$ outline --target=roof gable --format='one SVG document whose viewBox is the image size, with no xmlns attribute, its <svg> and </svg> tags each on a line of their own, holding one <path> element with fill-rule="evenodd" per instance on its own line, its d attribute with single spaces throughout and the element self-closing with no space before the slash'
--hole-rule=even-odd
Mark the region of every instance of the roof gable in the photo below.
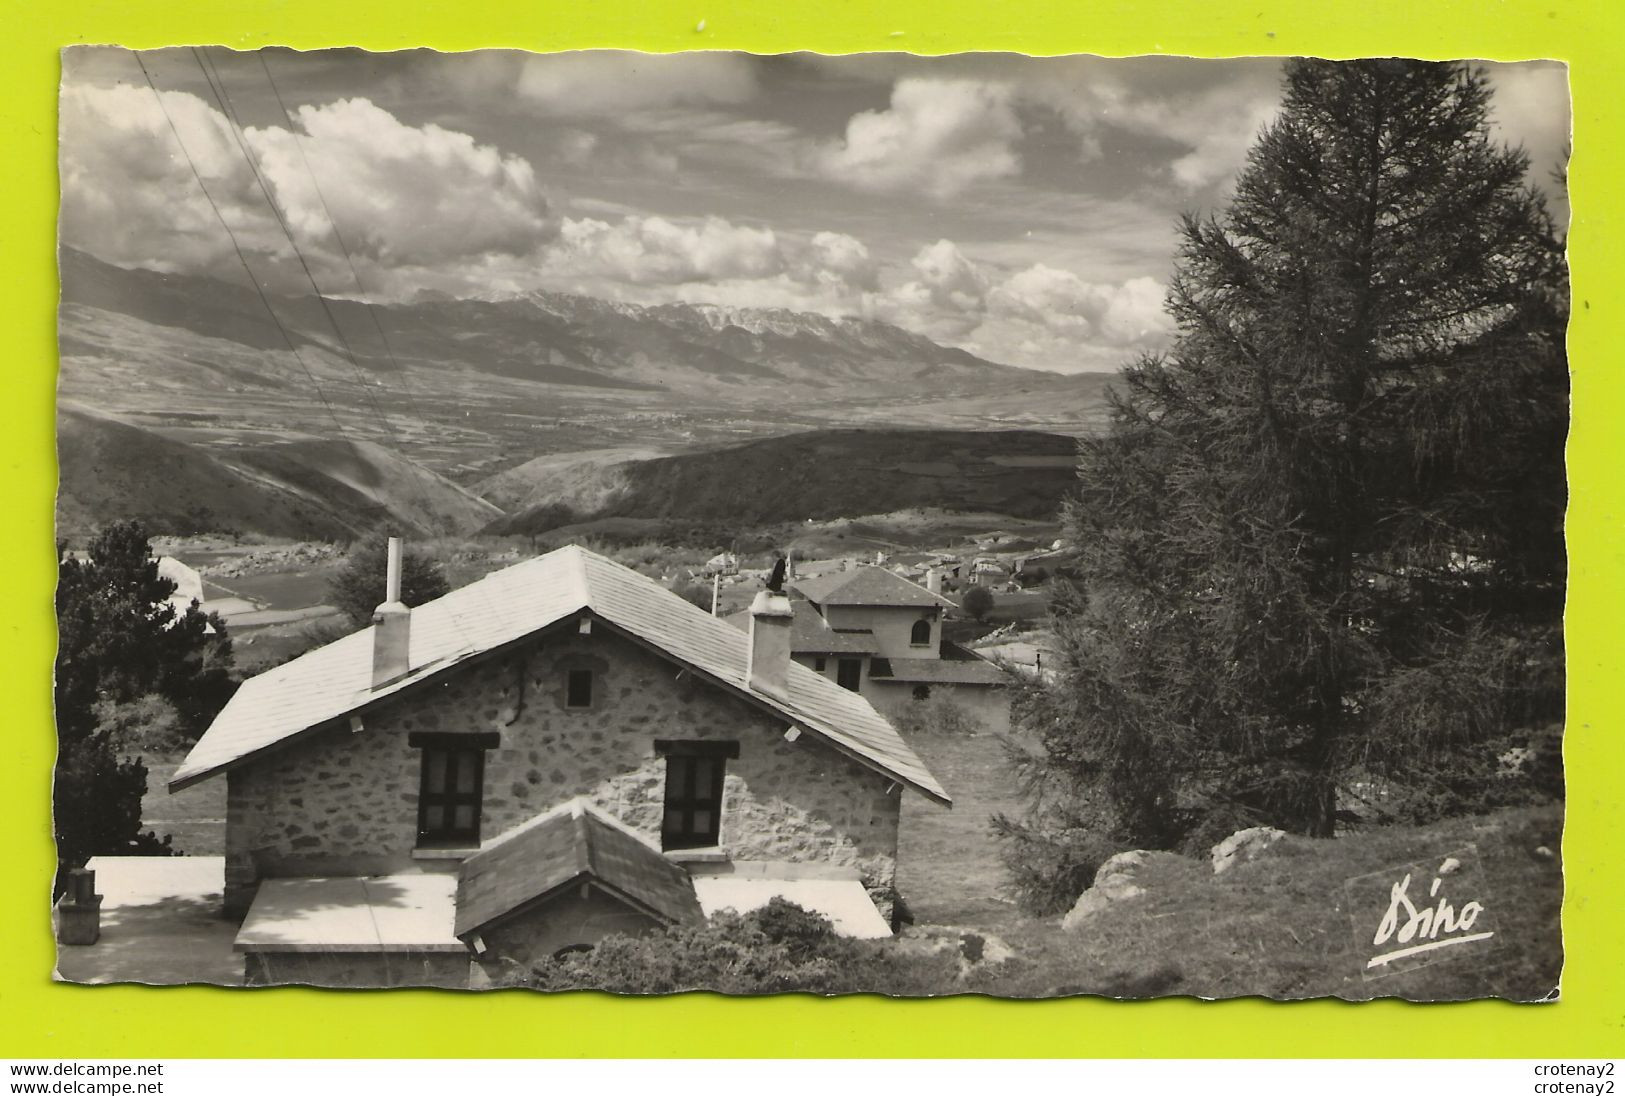
<svg viewBox="0 0 1625 1096">
<path fill-rule="evenodd" d="M 861 565 L 850 570 L 794 581 L 793 588 L 818 605 L 956 607 L 952 601 L 880 566 Z"/>
<path fill-rule="evenodd" d="M 815 735 L 847 755 L 945 804 L 949 796 L 890 724 L 862 697 L 796 663 L 789 665 L 785 698 L 751 690 L 748 681 L 748 634 L 694 606 L 649 578 L 579 547 L 569 546 L 496 572 L 411 611 L 410 672 L 377 690 L 371 687 L 372 628 L 363 629 L 244 682 L 170 779 L 174 791 L 280 746 L 312 730 L 418 686 L 471 660 L 582 613 L 589 613 Z"/>
<path fill-rule="evenodd" d="M 462 863 L 457 885 L 455 934 L 461 937 L 479 930 L 581 878 L 593 879 L 615 896 L 669 923 L 696 923 L 704 917 L 687 872 L 619 822 L 578 797 L 503 834 Z"/>
</svg>

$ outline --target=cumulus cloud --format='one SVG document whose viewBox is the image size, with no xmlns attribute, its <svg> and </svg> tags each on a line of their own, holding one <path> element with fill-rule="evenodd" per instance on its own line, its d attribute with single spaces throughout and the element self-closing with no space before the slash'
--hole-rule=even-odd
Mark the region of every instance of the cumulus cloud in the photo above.
<svg viewBox="0 0 1625 1096">
<path fill-rule="evenodd" d="M 924 194 L 939 199 L 950 198 L 978 182 L 1017 175 L 1022 163 L 1012 146 L 1022 133 L 1008 84 L 970 79 L 938 79 L 910 77 L 896 81 L 888 109 L 858 113 L 849 120 L 844 138 L 818 147 L 810 159 L 817 173 L 864 190 Z"/>
<path fill-rule="evenodd" d="M 1072 272 L 1039 263 L 1013 272 L 968 258 L 953 242 L 945 239 L 921 249 L 909 264 L 915 276 L 864 300 L 871 315 L 1007 363 L 1062 371 L 1113 368 L 1135 350 L 1154 349 L 1165 341 L 1170 327 L 1162 308 L 1166 288 L 1153 277 L 1134 277 L 1119 283 L 1092 283 Z"/>
<path fill-rule="evenodd" d="M 547 286 L 644 302 L 678 300 L 799 309 L 835 315 L 856 312 L 864 293 L 879 288 L 878 266 L 861 240 L 841 233 L 819 232 L 809 237 L 780 234 L 771 229 L 738 224 L 719 217 L 683 221 L 631 213 L 614 222 L 595 218 L 564 219 L 558 241 L 542 252 L 540 277 Z"/>
<path fill-rule="evenodd" d="M 550 114 L 613 117 L 632 111 L 687 105 L 737 104 L 753 99 L 758 90 L 754 60 L 749 55 L 715 52 L 660 55 L 618 51 L 582 51 L 549 55 L 528 55 L 517 79 L 517 93 L 525 101 Z"/>
<path fill-rule="evenodd" d="M 784 257 L 773 230 L 736 225 L 715 216 L 696 224 L 681 225 L 662 217 L 631 215 L 614 224 L 591 218 L 563 221 L 559 246 L 547 258 L 554 270 L 575 277 L 606 277 L 637 285 L 662 284 L 771 276 L 784 270 Z"/>
<path fill-rule="evenodd" d="M 283 128 L 247 129 L 244 136 L 296 241 L 318 272 L 323 288 L 350 287 L 322 201 L 323 197 L 351 253 L 369 274 L 368 292 L 390 292 L 404 270 L 435 270 L 437 281 L 478 278 L 496 256 L 524 256 L 549 240 L 555 231 L 544 194 L 528 162 L 439 125 L 408 126 L 366 99 L 353 98 L 297 111 L 301 137 Z M 65 89 L 62 98 L 63 235 L 66 242 L 91 249 L 109 262 L 230 275 L 237 259 L 156 101 L 147 89 L 83 85 Z M 264 260 L 256 273 L 281 289 L 302 288 L 290 280 L 292 251 L 223 115 L 194 95 L 163 91 L 163 103 L 206 188 L 251 260 Z M 320 184 L 320 197 L 306 165 L 306 157 Z"/>
<path fill-rule="evenodd" d="M 1269 58 L 1195 62 L 1176 58 L 1123 59 L 1080 56 L 1035 59 L 1007 54 L 971 54 L 929 59 L 893 53 L 848 57 L 798 56 L 798 63 L 841 79 L 905 84 L 915 80 L 946 84 L 958 81 L 1000 87 L 1028 133 L 1041 129 L 1044 114 L 1057 116 L 1073 137 L 1080 160 L 1099 161 L 1109 148 L 1130 144 L 1141 152 L 1154 148 L 1146 167 L 1189 192 L 1231 178 L 1244 162 L 1246 151 L 1261 125 L 1274 115 L 1280 96 L 1280 62 Z"/>
<path fill-rule="evenodd" d="M 814 234 L 798 270 L 799 280 L 837 290 L 873 290 L 878 288 L 878 267 L 864 243 L 849 235 L 826 231 Z"/>
<path fill-rule="evenodd" d="M 162 109 L 147 88 L 70 86 L 63 89 L 60 107 L 61 150 L 62 232 L 65 243 L 92 248 L 106 260 L 172 271 L 210 267 L 232 257 L 232 245 L 177 145 L 166 110 L 197 169 L 232 229 L 250 250 L 272 247 L 276 226 L 257 194 L 255 183 L 223 117 L 194 94 L 162 91 Z"/>
<path fill-rule="evenodd" d="M 1167 61 L 1147 59 L 1125 65 L 1104 65 L 1097 59 L 1068 59 L 1052 67 L 1036 66 L 1020 87 L 1023 99 L 1054 111 L 1078 140 L 1081 157 L 1087 162 L 1103 156 L 1103 139 L 1109 128 L 1169 142 L 1177 149 L 1161 165 L 1168 178 L 1189 192 L 1230 179 L 1239 171 L 1256 136 L 1279 110 L 1279 74 L 1277 66 L 1252 63 L 1213 69 L 1225 75 L 1217 83 L 1169 87 Z"/>
<path fill-rule="evenodd" d="M 941 239 L 935 243 L 922 248 L 910 262 L 919 278 L 919 282 L 932 302 L 943 308 L 966 310 L 979 309 L 987 289 L 987 278 L 982 269 L 965 257 L 952 241 Z"/>
<path fill-rule="evenodd" d="M 327 235 L 328 221 L 320 199 L 324 198 L 350 248 L 384 265 L 431 265 L 489 253 L 516 255 L 531 251 L 552 234 L 547 201 L 528 161 L 437 125 L 408 126 L 366 99 L 353 98 L 321 106 L 304 106 L 296 113 L 304 138 L 277 127 L 247 132 L 293 228 L 312 242 Z M 320 198 L 302 159 L 300 144 L 321 187 Z"/>
<path fill-rule="evenodd" d="M 1056 331 L 1065 332 L 1110 346 L 1126 347 L 1144 343 L 1166 332 L 1168 321 L 1163 309 L 1166 288 L 1152 277 L 1136 277 L 1119 284 L 1099 284 L 1087 282 L 1071 272 L 1037 264 L 1008 277 L 988 294 L 988 311 L 995 317 L 1040 324 Z"/>
<path fill-rule="evenodd" d="M 885 261 L 855 234 L 710 217 L 662 215 L 579 195 L 558 220 L 530 161 L 444 124 L 408 124 L 370 100 L 352 97 L 299 108 L 292 128 L 250 128 L 245 135 L 294 234 L 325 290 L 345 292 L 353 287 L 322 204 L 330 208 L 373 296 L 400 299 L 424 289 L 475 297 L 548 287 L 648 303 L 676 300 L 872 316 L 1009 363 L 1050 368 L 1110 368 L 1131 348 L 1154 346 L 1163 336 L 1160 284 L 1146 277 L 1090 281 L 1073 272 L 1086 260 L 998 249 L 995 241 L 973 256 L 946 237 Z M 239 276 L 235 255 L 149 89 L 79 83 L 64 89 L 62 104 L 63 240 L 125 265 Z M 845 142 L 821 150 L 856 185 L 940 195 L 1017 168 L 1011 143 L 1019 133 L 1005 87 L 992 81 L 901 80 L 888 109 L 853 119 Z M 280 290 L 303 290 L 302 275 L 225 119 L 202 98 L 165 91 L 162 99 L 202 177 L 262 278 Z M 608 137 L 571 123 L 546 137 L 562 160 L 600 162 Z M 307 158 L 321 186 L 320 198 L 305 165 Z"/>
</svg>

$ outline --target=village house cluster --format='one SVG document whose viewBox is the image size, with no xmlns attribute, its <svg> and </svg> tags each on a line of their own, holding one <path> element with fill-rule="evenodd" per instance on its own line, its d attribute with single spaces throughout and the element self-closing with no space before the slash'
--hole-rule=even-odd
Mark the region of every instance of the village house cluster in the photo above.
<svg viewBox="0 0 1625 1096">
<path fill-rule="evenodd" d="M 943 637 L 945 615 L 957 606 L 942 594 L 943 569 L 933 567 L 924 571 L 924 586 L 877 565 L 858 565 L 791 582 L 792 600 L 791 654 L 794 660 L 871 701 L 881 711 L 895 714 L 908 705 L 938 697 L 950 699 L 986 729 L 1001 732 L 1009 730 L 1009 675 L 993 662 Z M 749 627 L 753 615 L 744 611 L 727 618 L 742 628 Z"/>
</svg>

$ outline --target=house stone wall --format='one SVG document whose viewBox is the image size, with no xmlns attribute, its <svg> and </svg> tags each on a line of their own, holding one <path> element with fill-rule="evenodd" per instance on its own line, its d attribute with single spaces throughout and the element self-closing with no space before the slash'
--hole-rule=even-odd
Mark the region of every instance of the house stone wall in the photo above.
<svg viewBox="0 0 1625 1096">
<path fill-rule="evenodd" d="M 857 660 L 860 665 L 860 694 L 870 678 L 871 660 L 867 654 L 835 654 L 821 655 L 809 653 L 797 653 L 792 656 L 793 660 L 832 682 L 839 683 L 838 662 L 843 659 Z M 817 663 L 821 657 L 824 661 L 824 667 L 820 670 Z"/>
<path fill-rule="evenodd" d="M 838 630 L 866 629 L 873 633 L 879 656 L 890 658 L 938 658 L 940 650 L 942 617 L 941 606 L 858 606 L 832 605 L 824 607 L 824 617 L 831 627 Z M 914 646 L 911 642 L 912 628 L 915 622 L 923 618 L 931 620 L 931 640 L 928 646 Z"/>
<path fill-rule="evenodd" d="M 733 860 L 822 861 L 856 869 L 874 893 L 888 895 L 893 885 L 900 795 L 890 779 L 854 762 L 808 733 L 786 743 L 785 721 L 601 626 L 590 635 L 553 634 L 428 683 L 367 713 L 358 733 L 341 721 L 229 774 L 226 909 L 240 915 L 252 900 L 254 882 L 265 877 L 368 874 L 454 869 L 457 861 L 414 858 L 421 755 L 407 740 L 412 732 L 499 733 L 500 746 L 486 753 L 482 837 L 486 841 L 566 799 L 582 795 L 658 843 L 666 763 L 653 752 L 656 739 L 738 741 L 739 758 L 727 762 L 720 847 Z M 593 705 L 582 710 L 565 707 L 565 673 L 584 666 L 596 669 Z"/>
<path fill-rule="evenodd" d="M 512 962 L 528 966 L 548 959 L 563 948 L 576 945 L 592 945 L 612 934 L 638 936 L 662 927 L 660 922 L 590 885 L 584 897 L 579 886 L 483 931 L 479 934 L 487 950 L 478 960 L 493 979 L 500 978 Z"/>
</svg>

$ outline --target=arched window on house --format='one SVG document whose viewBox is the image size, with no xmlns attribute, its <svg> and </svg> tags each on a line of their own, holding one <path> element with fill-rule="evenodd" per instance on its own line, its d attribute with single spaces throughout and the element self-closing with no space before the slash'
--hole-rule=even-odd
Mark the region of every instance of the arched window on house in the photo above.
<svg viewBox="0 0 1625 1096">
<path fill-rule="evenodd" d="M 931 642 L 931 623 L 929 619 L 920 619 L 913 624 L 911 631 L 911 637 L 910 642 L 912 646 L 929 646 Z"/>
</svg>

